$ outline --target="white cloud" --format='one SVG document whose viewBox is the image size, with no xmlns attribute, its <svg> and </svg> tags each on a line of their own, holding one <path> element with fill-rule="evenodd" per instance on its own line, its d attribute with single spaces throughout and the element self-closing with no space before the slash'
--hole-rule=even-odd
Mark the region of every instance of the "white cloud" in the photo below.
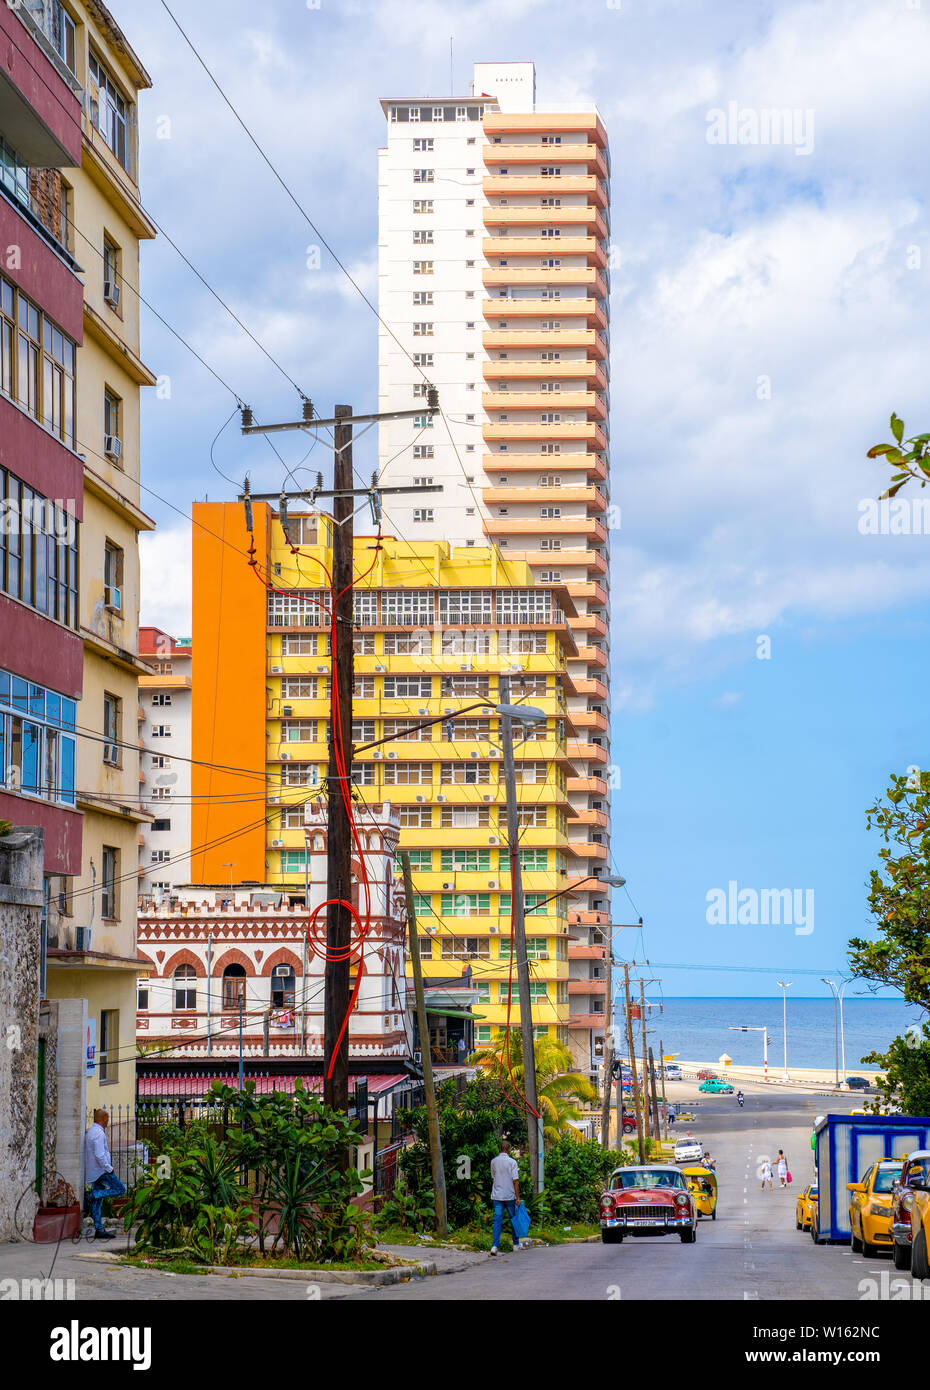
<svg viewBox="0 0 930 1390">
<path fill-rule="evenodd" d="M 176 637 L 191 635 L 191 530 L 188 524 L 183 523 L 176 526 L 162 528 L 152 533 L 143 533 L 140 538 L 141 591 L 140 624 L 158 627 Z"/>
</svg>

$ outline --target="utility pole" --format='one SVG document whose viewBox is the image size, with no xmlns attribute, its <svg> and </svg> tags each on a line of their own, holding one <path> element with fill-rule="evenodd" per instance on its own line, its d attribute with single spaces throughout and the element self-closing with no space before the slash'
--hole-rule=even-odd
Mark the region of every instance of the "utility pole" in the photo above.
<svg viewBox="0 0 930 1390">
<path fill-rule="evenodd" d="M 629 1049 L 632 1085 L 632 1093 L 634 1105 L 636 1112 L 637 1136 L 640 1164 L 645 1164 L 645 1149 L 642 1118 L 642 1108 L 640 1104 L 635 1049 L 631 1016 L 629 964 L 624 961 L 624 987 L 626 1007 L 626 1021 L 627 1043 Z"/>
<path fill-rule="evenodd" d="M 650 1047 L 648 1051 L 649 1070 L 651 1087 L 652 1113 L 653 1125 L 653 1135 L 657 1141 L 660 1137 L 660 1130 L 655 1068 L 652 1048 Z"/>
<path fill-rule="evenodd" d="M 428 1027 L 409 853 L 403 850 L 400 855 L 405 889 L 409 953 L 414 981 L 415 999 L 422 1061 L 437 1230 L 439 1238 L 445 1238 L 448 1233 L 445 1178 L 432 1065 Z"/>
<path fill-rule="evenodd" d="M 354 534 L 353 463 L 351 406 L 334 406 L 334 481 L 332 546 L 331 679 L 331 722 L 327 793 L 328 815 L 327 852 L 327 956 L 324 973 L 324 1030 L 323 1103 L 343 1113 L 348 1113 L 349 1043 L 345 1022 L 350 1000 L 351 888 L 351 833 L 349 809 L 351 789 L 353 658 L 353 566 Z"/>
<path fill-rule="evenodd" d="M 604 1086 L 600 1125 L 602 1147 L 606 1149 L 610 1148 L 609 1135 L 610 1105 L 613 1080 L 612 1074 L 614 1055 L 613 1035 L 612 956 L 613 924 L 610 923 L 607 948 L 606 967 L 607 997 L 606 1002 L 607 1027 L 605 1031 Z M 622 1143 L 622 1124 L 618 1137 L 618 1150 Z M 622 1096 L 622 1079 L 617 1085 Z"/>
<path fill-rule="evenodd" d="M 270 1027 L 271 1007 L 263 1011 L 263 1056 L 267 1058 L 270 1054 Z"/>
<path fill-rule="evenodd" d="M 660 1038 L 659 1046 L 661 1070 L 661 1082 L 663 1109 L 663 1139 L 668 1140 L 668 1106 L 665 1085 L 665 1071 L 664 1048 L 662 1040 Z"/>
<path fill-rule="evenodd" d="M 244 1069 L 243 1046 L 243 1017 L 244 995 L 241 991 L 238 998 L 239 1010 L 239 1019 L 238 1023 L 239 1041 L 239 1091 L 242 1092 L 244 1088 Z"/>
<path fill-rule="evenodd" d="M 522 1049 L 524 1066 L 524 1092 L 530 1112 L 527 1117 L 532 1188 L 535 1193 L 542 1190 L 541 1174 L 542 1122 L 534 1113 L 539 1111 L 537 1089 L 529 967 L 525 930 L 525 908 L 520 861 L 518 816 L 511 714 L 500 713 L 500 744 L 503 756 L 506 796 L 507 838 L 512 880 L 513 950 L 516 956 Z M 498 683 L 499 707 L 510 706 L 510 685 L 508 677 L 501 675 Z"/>
<path fill-rule="evenodd" d="M 650 1080 L 647 1064 L 647 1048 L 645 1002 L 644 993 L 644 983 L 641 979 L 639 983 L 640 997 L 640 1015 L 643 1081 L 642 1086 L 644 1125 L 644 1133 L 646 1138 L 650 1138 L 649 1099 Z"/>
</svg>

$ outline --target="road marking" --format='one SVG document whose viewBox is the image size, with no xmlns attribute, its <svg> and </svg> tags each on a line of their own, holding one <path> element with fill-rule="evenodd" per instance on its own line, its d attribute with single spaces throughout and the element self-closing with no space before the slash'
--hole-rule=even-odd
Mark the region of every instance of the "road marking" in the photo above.
<svg viewBox="0 0 930 1390">
<path fill-rule="evenodd" d="M 744 1301 L 751 1300 L 758 1300 L 759 1296 L 758 1291 L 752 1291 L 744 1290 L 744 1296 L 743 1294 Z"/>
</svg>

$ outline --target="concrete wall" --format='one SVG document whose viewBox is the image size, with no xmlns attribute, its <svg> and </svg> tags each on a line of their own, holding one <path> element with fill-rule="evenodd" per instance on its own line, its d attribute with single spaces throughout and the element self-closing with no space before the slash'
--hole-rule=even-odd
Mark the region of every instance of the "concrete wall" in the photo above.
<svg viewBox="0 0 930 1390">
<path fill-rule="evenodd" d="M 0 840 L 0 1241 L 22 1238 L 29 1228 L 35 1205 L 28 1195 L 35 1179 L 35 1129 L 37 1073 L 36 1066 L 39 1018 L 41 927 L 44 836 L 40 828 L 20 827 Z"/>
</svg>

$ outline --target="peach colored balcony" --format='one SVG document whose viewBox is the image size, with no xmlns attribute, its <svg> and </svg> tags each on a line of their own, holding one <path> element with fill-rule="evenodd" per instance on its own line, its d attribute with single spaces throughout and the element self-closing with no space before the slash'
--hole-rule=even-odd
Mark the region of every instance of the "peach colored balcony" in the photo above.
<svg viewBox="0 0 930 1390">
<path fill-rule="evenodd" d="M 608 760 L 608 749 L 602 744 L 579 740 L 569 740 L 566 749 L 568 757 L 572 759 L 606 764 Z"/>
<path fill-rule="evenodd" d="M 552 224 L 562 226 L 584 226 L 589 234 L 600 240 L 608 239 L 609 230 L 606 220 L 598 209 L 588 206 L 514 206 L 510 204 L 490 204 L 483 209 L 483 220 L 486 227 L 501 226 L 514 227 L 537 226 Z"/>
<path fill-rule="evenodd" d="M 550 166 L 554 163 L 563 168 L 585 165 L 588 173 L 598 173 L 603 179 L 608 176 L 606 161 L 603 153 L 596 145 L 579 142 L 564 142 L 558 145 L 507 143 L 486 144 L 483 151 L 486 166 L 496 168 L 500 166 Z"/>
<path fill-rule="evenodd" d="M 568 957 L 569 961 L 577 960 L 602 961 L 606 960 L 606 946 L 568 942 Z"/>
<path fill-rule="evenodd" d="M 552 423 L 534 422 L 519 423 L 507 422 L 488 422 L 482 426 L 482 435 L 485 441 L 521 441 L 579 439 L 587 440 L 595 449 L 607 450 L 607 440 L 603 430 L 596 422 L 577 421 Z M 600 539 L 606 539 L 606 533 Z"/>
<path fill-rule="evenodd" d="M 602 680 L 594 678 L 576 678 L 574 682 L 575 688 L 577 694 L 593 695 L 599 698 L 606 698 L 608 694 L 608 689 L 606 684 Z"/>
<path fill-rule="evenodd" d="M 489 197 L 497 196 L 540 195 L 563 196 L 569 194 L 585 194 L 589 203 L 603 209 L 607 206 L 607 192 L 600 178 L 595 175 L 544 175 L 538 174 L 486 176 L 482 182 L 483 193 Z"/>
<path fill-rule="evenodd" d="M 590 665 L 602 667 L 606 667 L 608 663 L 607 653 L 602 648 L 591 645 L 578 645 L 579 659 L 586 662 Z"/>
<path fill-rule="evenodd" d="M 608 629 L 606 621 L 598 615 L 589 613 L 573 615 L 569 620 L 572 630 L 577 633 L 590 633 L 597 636 L 606 636 Z"/>
<path fill-rule="evenodd" d="M 577 842 L 571 841 L 568 852 L 578 858 L 589 860 L 606 860 L 608 851 L 606 845 L 593 842 Z"/>
<path fill-rule="evenodd" d="M 595 266 L 602 269 L 606 268 L 606 251 L 595 238 L 562 236 L 556 237 L 534 237 L 498 236 L 483 240 L 482 249 L 486 258 L 533 256 L 577 256 L 586 258 L 590 266 Z"/>
<path fill-rule="evenodd" d="M 486 349 L 520 348 L 524 349 L 537 348 L 551 350 L 572 347 L 584 347 L 592 358 L 606 360 L 609 351 L 606 340 L 598 332 L 582 329 L 545 329 L 538 327 L 488 330 L 482 333 L 482 345 Z M 493 301 L 485 301 L 485 318 L 495 318 L 494 314 L 487 307 Z M 551 316 L 551 303 L 546 309 Z"/>
<path fill-rule="evenodd" d="M 576 1014 L 570 1014 L 568 1020 L 568 1028 L 573 1029 L 592 1029 L 605 1027 L 605 1013 L 603 1012 Z"/>
<path fill-rule="evenodd" d="M 565 133 L 586 135 L 603 150 L 607 148 L 607 134 L 598 114 L 593 110 L 585 112 L 571 112 L 519 113 L 486 111 L 483 118 L 483 130 L 488 137 L 518 134 L 550 135 Z"/>
<path fill-rule="evenodd" d="M 583 598 L 600 605 L 607 604 L 607 592 L 605 587 L 599 583 L 588 581 L 567 581 L 566 587 L 570 595 L 574 598 Z"/>
<path fill-rule="evenodd" d="M 606 462 L 592 452 L 578 451 L 553 455 L 545 454 L 484 454 L 482 462 L 487 475 L 512 473 L 525 471 L 556 470 L 561 473 L 583 470 L 588 476 L 601 480 L 606 479 Z"/>
<path fill-rule="evenodd" d="M 486 533 L 490 535 L 530 535 L 545 531 L 559 536 L 574 535 L 586 535 L 596 539 L 604 539 L 597 535 L 598 530 L 604 531 L 599 522 L 592 518 L 582 516 L 576 517 L 544 518 L 538 517 L 520 518 L 508 517 L 489 517 L 485 519 Z"/>
<path fill-rule="evenodd" d="M 599 795 L 606 795 L 608 789 L 607 782 L 599 776 L 586 776 L 567 777 L 567 791 L 572 792 L 586 792 Z"/>
<path fill-rule="evenodd" d="M 590 570 L 605 573 L 607 566 L 606 558 L 593 551 L 563 548 L 554 551 L 539 549 L 526 549 L 518 551 L 514 548 L 508 548 L 508 557 L 520 559 L 533 566 L 551 566 L 555 564 L 563 566 L 583 566 Z"/>
<path fill-rule="evenodd" d="M 606 283 L 597 268 L 590 266 L 568 267 L 552 267 L 543 265 L 530 267 L 489 267 L 482 270 L 482 283 L 489 287 L 512 285 L 592 286 L 594 296 L 599 299 L 606 299 L 608 293 Z M 556 302 L 560 308 L 564 301 L 560 300 Z M 552 301 L 547 301 L 550 307 L 552 313 Z"/>
<path fill-rule="evenodd" d="M 591 359 L 568 360 L 532 360 L 534 361 L 491 360 L 484 361 L 482 368 L 485 380 L 505 379 L 514 381 L 528 379 L 536 380 L 540 378 L 566 380 L 585 380 L 595 389 L 606 390 L 608 385 L 606 373 L 600 363 Z"/>
<path fill-rule="evenodd" d="M 522 487 L 505 486 L 484 488 L 482 495 L 486 504 L 517 502 L 546 503 L 584 503 L 596 510 L 603 510 L 604 504 L 603 494 L 593 487 L 563 486 L 556 488 L 549 486 L 538 486 Z"/>
<path fill-rule="evenodd" d="M 576 810 L 574 817 L 572 818 L 575 823 L 595 826 L 601 828 L 606 828 L 608 824 L 608 816 L 605 811 L 584 809 L 582 810 Z"/>
<path fill-rule="evenodd" d="M 499 323 L 502 319 L 539 318 L 545 322 L 556 322 L 562 325 L 561 329 L 530 329 L 523 332 L 547 332 L 550 336 L 542 340 L 546 345 L 557 346 L 565 344 L 567 340 L 554 336 L 560 332 L 581 331 L 575 322 L 568 328 L 568 320 L 584 319 L 596 328 L 605 330 L 607 323 L 606 310 L 596 298 L 584 296 L 567 296 L 556 300 L 537 297 L 516 298 L 504 297 L 487 297 L 482 302 L 482 310 L 486 320 Z M 508 323 L 502 331 L 521 332 Z M 513 345 L 530 346 L 526 339 L 518 340 Z"/>
<path fill-rule="evenodd" d="M 591 709 L 580 711 L 571 711 L 571 717 L 574 724 L 578 729 L 591 729 L 606 733 L 609 727 L 609 721 L 606 715 L 600 712 Z"/>
<path fill-rule="evenodd" d="M 579 980 L 568 979 L 568 991 L 570 995 L 598 995 L 606 993 L 606 980 L 593 978 Z"/>
<path fill-rule="evenodd" d="M 593 392 L 567 390 L 558 392 L 526 391 L 487 392 L 482 394 L 482 406 L 485 411 L 550 410 L 566 409 L 585 410 L 589 418 L 606 419 L 607 410 L 606 402 Z"/>
</svg>

